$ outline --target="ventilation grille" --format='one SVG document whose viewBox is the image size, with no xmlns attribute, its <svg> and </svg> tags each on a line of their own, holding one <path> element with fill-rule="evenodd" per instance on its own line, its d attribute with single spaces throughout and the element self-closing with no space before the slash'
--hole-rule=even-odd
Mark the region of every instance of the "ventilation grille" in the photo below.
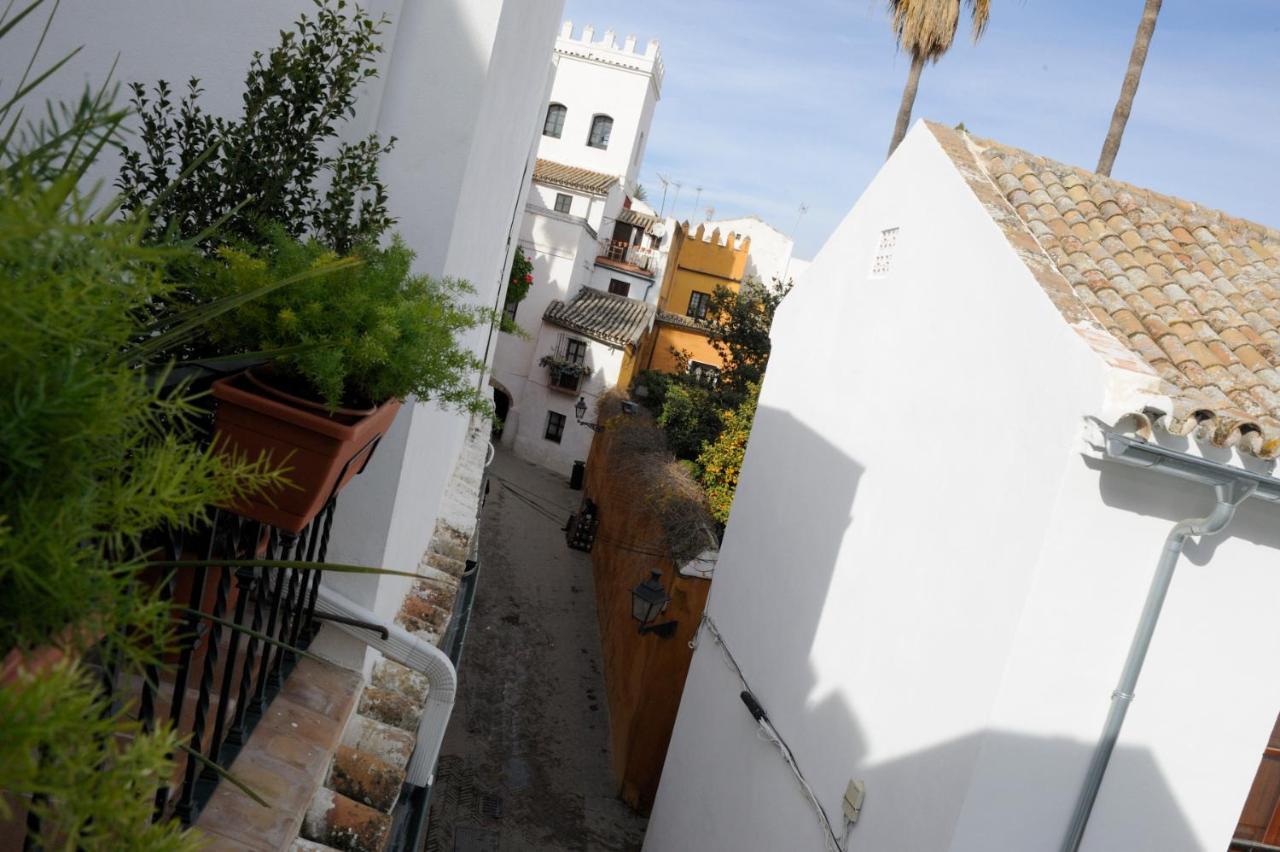
<svg viewBox="0 0 1280 852">
<path fill-rule="evenodd" d="M 871 271 L 871 278 L 882 278 L 889 274 L 892 264 L 899 229 L 895 227 L 882 230 Z"/>
</svg>

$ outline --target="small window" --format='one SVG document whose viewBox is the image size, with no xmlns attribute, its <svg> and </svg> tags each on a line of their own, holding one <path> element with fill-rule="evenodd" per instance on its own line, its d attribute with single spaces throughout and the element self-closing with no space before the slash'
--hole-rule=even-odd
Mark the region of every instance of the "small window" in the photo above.
<svg viewBox="0 0 1280 852">
<path fill-rule="evenodd" d="M 707 363 L 695 361 L 689 361 L 688 371 L 691 377 L 701 384 L 708 386 L 716 386 L 720 373 L 720 369 L 713 365 Z"/>
<path fill-rule="evenodd" d="M 512 323 L 514 323 L 519 302 L 510 301 L 505 304 L 503 311 L 503 317 Z"/>
<path fill-rule="evenodd" d="M 590 135 L 587 144 L 591 147 L 602 149 L 608 149 L 613 123 L 613 119 L 606 115 L 595 115 L 592 120 Z"/>
<path fill-rule="evenodd" d="M 626 281 L 618 279 L 611 279 L 608 289 L 610 293 L 626 297 L 629 296 L 630 283 Z"/>
<path fill-rule="evenodd" d="M 570 212 L 572 204 L 572 196 L 564 193 L 557 193 L 554 204 L 555 211 L 566 214 Z"/>
<path fill-rule="evenodd" d="M 705 319 L 707 311 L 709 307 L 710 295 L 704 292 L 694 291 L 691 296 L 687 312 L 687 316 L 700 320 Z"/>
<path fill-rule="evenodd" d="M 562 438 L 566 421 L 566 416 L 549 410 L 544 434 L 544 438 L 549 441 L 560 443 Z"/>
<path fill-rule="evenodd" d="M 871 271 L 871 277 L 877 278 L 887 276 L 891 268 L 899 228 L 895 227 L 881 231 L 880 237 Z"/>
<path fill-rule="evenodd" d="M 549 136 L 555 138 L 560 138 L 562 134 L 567 110 L 563 104 L 553 103 L 549 105 L 544 123 L 543 135 Z"/>
<path fill-rule="evenodd" d="M 587 345 L 585 341 L 571 338 L 566 341 L 565 352 L 565 356 L 566 360 L 579 364 L 584 364 L 587 352 Z"/>
</svg>

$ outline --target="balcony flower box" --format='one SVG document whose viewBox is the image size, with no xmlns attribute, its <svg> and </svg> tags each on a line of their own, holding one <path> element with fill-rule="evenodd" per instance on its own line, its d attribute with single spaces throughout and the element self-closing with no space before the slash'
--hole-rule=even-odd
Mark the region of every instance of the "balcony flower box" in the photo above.
<svg viewBox="0 0 1280 852">
<path fill-rule="evenodd" d="M 540 359 L 540 365 L 548 369 L 549 386 L 554 389 L 577 393 L 582 378 L 592 375 L 593 370 L 585 363 L 557 356 L 547 355 Z"/>
<path fill-rule="evenodd" d="M 219 451 L 257 458 L 265 454 L 274 463 L 285 468 L 292 487 L 274 489 L 225 507 L 236 513 L 295 533 L 300 531 L 317 516 L 330 498 L 362 471 L 402 405 L 394 398 L 364 410 L 341 408 L 331 410 L 323 404 L 299 397 L 273 385 L 269 375 L 250 370 L 215 381 L 211 391 L 217 402 L 215 413 L 216 445 Z"/>
</svg>

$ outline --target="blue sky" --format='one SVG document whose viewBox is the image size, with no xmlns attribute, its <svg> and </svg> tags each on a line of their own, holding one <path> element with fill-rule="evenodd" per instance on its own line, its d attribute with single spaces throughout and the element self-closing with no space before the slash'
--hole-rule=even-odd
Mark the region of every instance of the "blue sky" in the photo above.
<svg viewBox="0 0 1280 852">
<path fill-rule="evenodd" d="M 662 198 L 657 172 L 683 183 L 675 213 L 695 219 L 695 186 L 703 186 L 699 210 L 713 205 L 717 217 L 755 213 L 797 237 L 797 255 L 812 257 L 882 165 L 909 62 L 896 51 L 881 0 L 646 0 L 626 4 L 611 0 L 566 0 L 565 17 L 576 23 L 660 40 L 667 73 L 641 178 L 655 207 Z M 1165 0 L 1141 86 L 1113 176 L 1280 228 L 1280 3 L 1271 0 Z M 949 54 L 925 71 L 913 116 L 953 124 L 963 121 L 971 132 L 1075 165 L 1094 168 L 1124 72 L 1143 0 L 994 0 L 990 28 L 976 47 L 963 31 Z M 809 209 L 795 226 L 801 202 Z"/>
</svg>

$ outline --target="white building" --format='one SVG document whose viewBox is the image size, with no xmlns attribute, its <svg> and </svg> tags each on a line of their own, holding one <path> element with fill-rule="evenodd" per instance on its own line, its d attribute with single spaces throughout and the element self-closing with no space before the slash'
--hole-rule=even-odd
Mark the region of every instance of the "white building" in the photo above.
<svg viewBox="0 0 1280 852">
<path fill-rule="evenodd" d="M 1075 848 L 1069 826 L 1084 824 L 1082 849 L 1215 850 L 1228 847 L 1280 707 L 1275 601 L 1280 597 L 1275 459 L 1280 442 L 1280 232 L 932 124 L 918 123 L 843 221 L 776 316 L 773 353 L 710 599 L 647 834 L 646 850 L 1054 850 Z M 1226 530 L 1187 542 L 1136 685 L 1121 680 L 1169 533 L 1176 522 L 1213 514 Z M 1085 784 L 1111 708 L 1125 705 L 1135 694 L 1093 798 Z M 846 826 L 843 798 L 852 781 L 865 791 L 856 823 Z M 822 816 L 773 739 L 786 742 Z M 764 708 L 768 724 L 753 719 L 744 689 Z"/>
<path fill-rule="evenodd" d="M 593 420 L 597 396 L 616 383 L 625 360 L 652 319 L 665 262 L 664 239 L 669 230 L 652 209 L 628 195 L 634 188 L 665 73 L 657 43 L 652 41 L 641 51 L 632 36 L 619 45 L 612 30 L 598 40 L 589 25 L 578 36 L 566 21 L 555 44 L 553 77 L 530 191 L 520 228 L 520 246 L 533 265 L 534 282 L 526 298 L 507 312 L 524 334 L 501 336 L 492 379 L 496 406 L 504 423 L 501 440 L 520 456 L 568 475 L 574 461 L 585 458 L 593 432 L 575 416 L 574 405 L 582 397 Z M 575 362 L 577 375 L 569 376 L 557 365 L 564 360 Z M 566 327 L 563 312 L 572 303 L 573 322 Z M 551 320 L 552 311 L 561 312 L 560 321 Z M 613 299 L 595 298 L 600 293 L 614 295 Z"/>
<path fill-rule="evenodd" d="M 723 233 L 732 233 L 751 240 L 746 272 L 747 278 L 754 278 L 767 285 L 776 279 L 784 282 L 793 275 L 793 258 L 794 240 L 756 215 L 749 215 L 744 217 L 706 221 L 705 228 L 708 233 L 717 230 Z"/>
</svg>

